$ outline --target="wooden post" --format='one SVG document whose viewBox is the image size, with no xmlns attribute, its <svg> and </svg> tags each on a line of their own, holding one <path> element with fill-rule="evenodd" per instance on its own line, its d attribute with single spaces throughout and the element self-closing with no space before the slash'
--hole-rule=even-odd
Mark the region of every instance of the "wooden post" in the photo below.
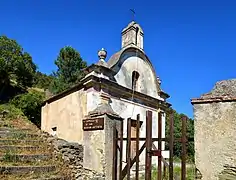
<svg viewBox="0 0 236 180">
<path fill-rule="evenodd" d="M 159 153 L 158 160 L 158 180 L 161 180 L 162 178 L 162 152 L 161 154 L 162 146 L 162 114 L 160 111 L 158 114 L 158 150 L 160 154 Z"/>
<path fill-rule="evenodd" d="M 151 164 L 152 166 L 151 162 L 152 158 L 151 154 L 152 144 L 152 113 L 151 111 L 147 111 L 146 114 L 146 157 L 145 162 L 146 160 L 145 165 L 146 165 L 145 172 L 145 180 L 151 180 Z"/>
<path fill-rule="evenodd" d="M 138 114 L 137 117 L 136 132 L 136 180 L 139 180 L 139 154 L 138 156 L 139 148 L 139 137 L 140 123 L 140 114 Z"/>
<path fill-rule="evenodd" d="M 120 133 L 120 159 L 119 166 L 120 164 L 119 169 L 119 180 L 122 180 L 122 167 L 123 153 L 123 121 L 121 122 Z"/>
<path fill-rule="evenodd" d="M 118 136 L 117 129 L 116 131 L 116 127 L 114 124 L 113 129 L 113 139 L 114 137 L 113 142 L 113 180 L 117 180 L 117 145 L 118 139 L 117 141 Z"/>
<path fill-rule="evenodd" d="M 131 118 L 128 118 L 127 121 L 127 180 L 130 180 L 130 176 L 131 160 Z"/>
<path fill-rule="evenodd" d="M 173 180 L 173 155 L 174 139 L 174 112 L 171 112 L 170 115 L 169 119 L 170 121 L 169 127 L 170 129 L 169 146 L 169 180 Z"/>
<path fill-rule="evenodd" d="M 182 154 L 181 169 L 181 180 L 186 180 L 186 129 L 187 117 L 185 116 L 183 117 L 182 118 Z"/>
</svg>

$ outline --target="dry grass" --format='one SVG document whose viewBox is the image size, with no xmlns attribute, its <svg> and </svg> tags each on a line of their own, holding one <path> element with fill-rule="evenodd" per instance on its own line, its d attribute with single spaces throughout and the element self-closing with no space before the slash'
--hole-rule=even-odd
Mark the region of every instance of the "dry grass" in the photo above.
<svg viewBox="0 0 236 180">
<path fill-rule="evenodd" d="M 20 118 L 12 120 L 8 119 L 4 119 L 3 122 L 4 120 L 4 124 L 2 125 L 3 127 L 5 123 L 5 127 L 7 127 L 19 129 L 29 129 L 33 132 L 39 132 L 39 129 L 31 122 L 27 120 Z"/>
<path fill-rule="evenodd" d="M 67 174 L 64 174 L 59 170 L 52 172 L 48 172 L 41 174 L 43 173 L 34 173 L 18 175 L 0 175 L 0 179 L 3 180 L 29 180 L 40 179 L 38 178 L 42 179 L 51 177 L 56 176 L 67 176 Z"/>
<path fill-rule="evenodd" d="M 35 146 L 41 146 L 37 149 L 26 150 L 28 149 L 16 149 L 14 150 L 10 149 L 6 150 L 2 149 L 0 151 L 0 155 L 3 156 L 3 160 L 0 162 L 0 166 L 38 166 L 53 165 L 57 167 L 55 171 L 47 173 L 42 172 L 40 173 L 34 173 L 34 172 L 21 175 L 17 174 L 0 175 L 0 180 L 29 180 L 41 178 L 43 179 L 48 177 L 57 176 L 64 176 L 68 177 L 71 173 L 66 164 L 60 158 L 56 160 L 53 158 L 44 160 L 28 161 L 22 161 L 18 159 L 16 155 L 23 155 L 46 154 L 52 154 L 51 150 L 46 142 L 31 142 L 26 140 L 42 140 L 40 135 L 41 131 L 32 123 L 26 119 L 22 119 L 17 119 L 12 120 L 8 119 L 0 119 L 0 120 L 4 122 L 0 122 L 0 127 L 7 127 L 12 128 L 14 133 L 6 137 L 5 139 L 13 141 L 0 142 L 0 146 L 3 145 L 7 145 L 30 146 L 28 145 Z M 38 134 L 39 136 L 35 136 L 31 137 L 28 133 Z M 24 129 L 29 129 L 27 131 Z"/>
<path fill-rule="evenodd" d="M 24 155 L 39 154 L 45 154 L 47 151 L 47 153 L 51 153 L 50 149 L 47 148 L 49 147 L 45 144 L 41 144 L 40 147 L 40 148 L 33 149 L 27 150 L 29 149 L 1 149 L 0 151 L 0 155 L 5 155 L 6 153 L 15 154 L 20 154 L 18 155 L 22 154 Z"/>
<path fill-rule="evenodd" d="M 8 138 L 10 139 L 1 139 L 0 142 L 0 146 L 3 145 L 26 145 L 26 146 L 28 145 L 35 146 L 33 145 L 42 146 L 45 144 L 42 140 L 33 140 L 35 139 L 31 140 L 33 139 L 29 140 L 22 140 L 12 139 Z M 2 140 L 4 141 L 1 141 Z"/>
</svg>

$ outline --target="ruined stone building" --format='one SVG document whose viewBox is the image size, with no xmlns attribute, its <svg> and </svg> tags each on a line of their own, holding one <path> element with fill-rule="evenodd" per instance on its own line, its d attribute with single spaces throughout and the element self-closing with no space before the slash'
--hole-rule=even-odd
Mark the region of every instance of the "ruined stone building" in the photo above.
<svg viewBox="0 0 236 180">
<path fill-rule="evenodd" d="M 199 179 L 206 180 L 236 180 L 236 79 L 232 79 L 230 80 L 225 80 L 217 82 L 212 90 L 208 93 L 202 95 L 201 97 L 192 99 L 191 102 L 193 104 L 194 112 L 194 127 L 195 133 L 194 138 L 195 142 L 195 161 L 196 167 L 199 171 L 200 177 Z"/>
<path fill-rule="evenodd" d="M 100 166 L 96 164 L 96 156 L 99 156 L 100 151 L 92 146 L 97 147 L 96 143 L 103 143 L 99 139 L 89 144 L 87 136 L 83 129 L 83 125 L 82 121 L 89 116 L 98 115 L 96 116 L 107 114 L 118 119 L 122 119 L 124 123 L 124 136 L 126 136 L 127 118 L 136 119 L 137 114 L 140 114 L 141 126 L 140 137 L 145 137 L 146 127 L 146 110 L 153 111 L 153 137 L 157 137 L 158 133 L 157 120 L 159 111 L 164 111 L 165 107 L 169 107 L 171 105 L 165 101 L 170 96 L 161 90 L 160 81 L 150 60 L 144 50 L 144 46 L 143 42 L 144 34 L 142 28 L 136 22 L 132 21 L 128 25 L 122 32 L 121 49 L 115 53 L 106 61 L 107 52 L 103 49 L 98 52 L 99 59 L 97 63 L 90 66 L 84 70 L 86 76 L 82 79 L 80 83 L 68 90 L 46 100 L 42 108 L 42 119 L 41 126 L 42 130 L 71 142 L 77 142 L 85 146 L 86 152 L 95 161 L 86 166 L 99 171 Z M 162 128 L 163 138 L 165 135 L 165 113 L 162 114 Z M 103 130 L 97 130 L 97 134 Z M 164 156 L 169 153 L 163 152 Z M 124 154 L 124 163 L 126 162 Z"/>
</svg>

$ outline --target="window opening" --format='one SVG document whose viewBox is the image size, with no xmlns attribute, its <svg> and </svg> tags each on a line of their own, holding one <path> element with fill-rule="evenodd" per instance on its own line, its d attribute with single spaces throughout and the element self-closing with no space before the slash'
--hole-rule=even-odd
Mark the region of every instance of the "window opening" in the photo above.
<svg viewBox="0 0 236 180">
<path fill-rule="evenodd" d="M 138 35 L 139 29 L 140 28 L 136 27 L 136 32 L 135 43 L 136 47 L 138 44 Z"/>
<path fill-rule="evenodd" d="M 136 91 L 138 78 L 139 78 L 139 73 L 137 71 L 133 71 L 132 76 L 132 89 Z"/>
</svg>

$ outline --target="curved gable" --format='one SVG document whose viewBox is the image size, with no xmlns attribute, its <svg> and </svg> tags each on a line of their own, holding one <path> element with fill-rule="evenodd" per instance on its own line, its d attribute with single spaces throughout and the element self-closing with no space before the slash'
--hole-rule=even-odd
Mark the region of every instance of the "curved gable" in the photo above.
<svg viewBox="0 0 236 180">
<path fill-rule="evenodd" d="M 135 91 L 137 91 L 150 96 L 157 98 L 159 97 L 159 85 L 157 82 L 156 74 L 154 69 L 150 61 L 143 51 L 137 48 L 133 47 L 128 47 L 124 49 L 123 49 L 117 53 L 112 56 L 108 62 L 108 66 L 115 72 L 114 76 L 118 84 L 128 88 L 133 89 L 135 83 Z"/>
</svg>

